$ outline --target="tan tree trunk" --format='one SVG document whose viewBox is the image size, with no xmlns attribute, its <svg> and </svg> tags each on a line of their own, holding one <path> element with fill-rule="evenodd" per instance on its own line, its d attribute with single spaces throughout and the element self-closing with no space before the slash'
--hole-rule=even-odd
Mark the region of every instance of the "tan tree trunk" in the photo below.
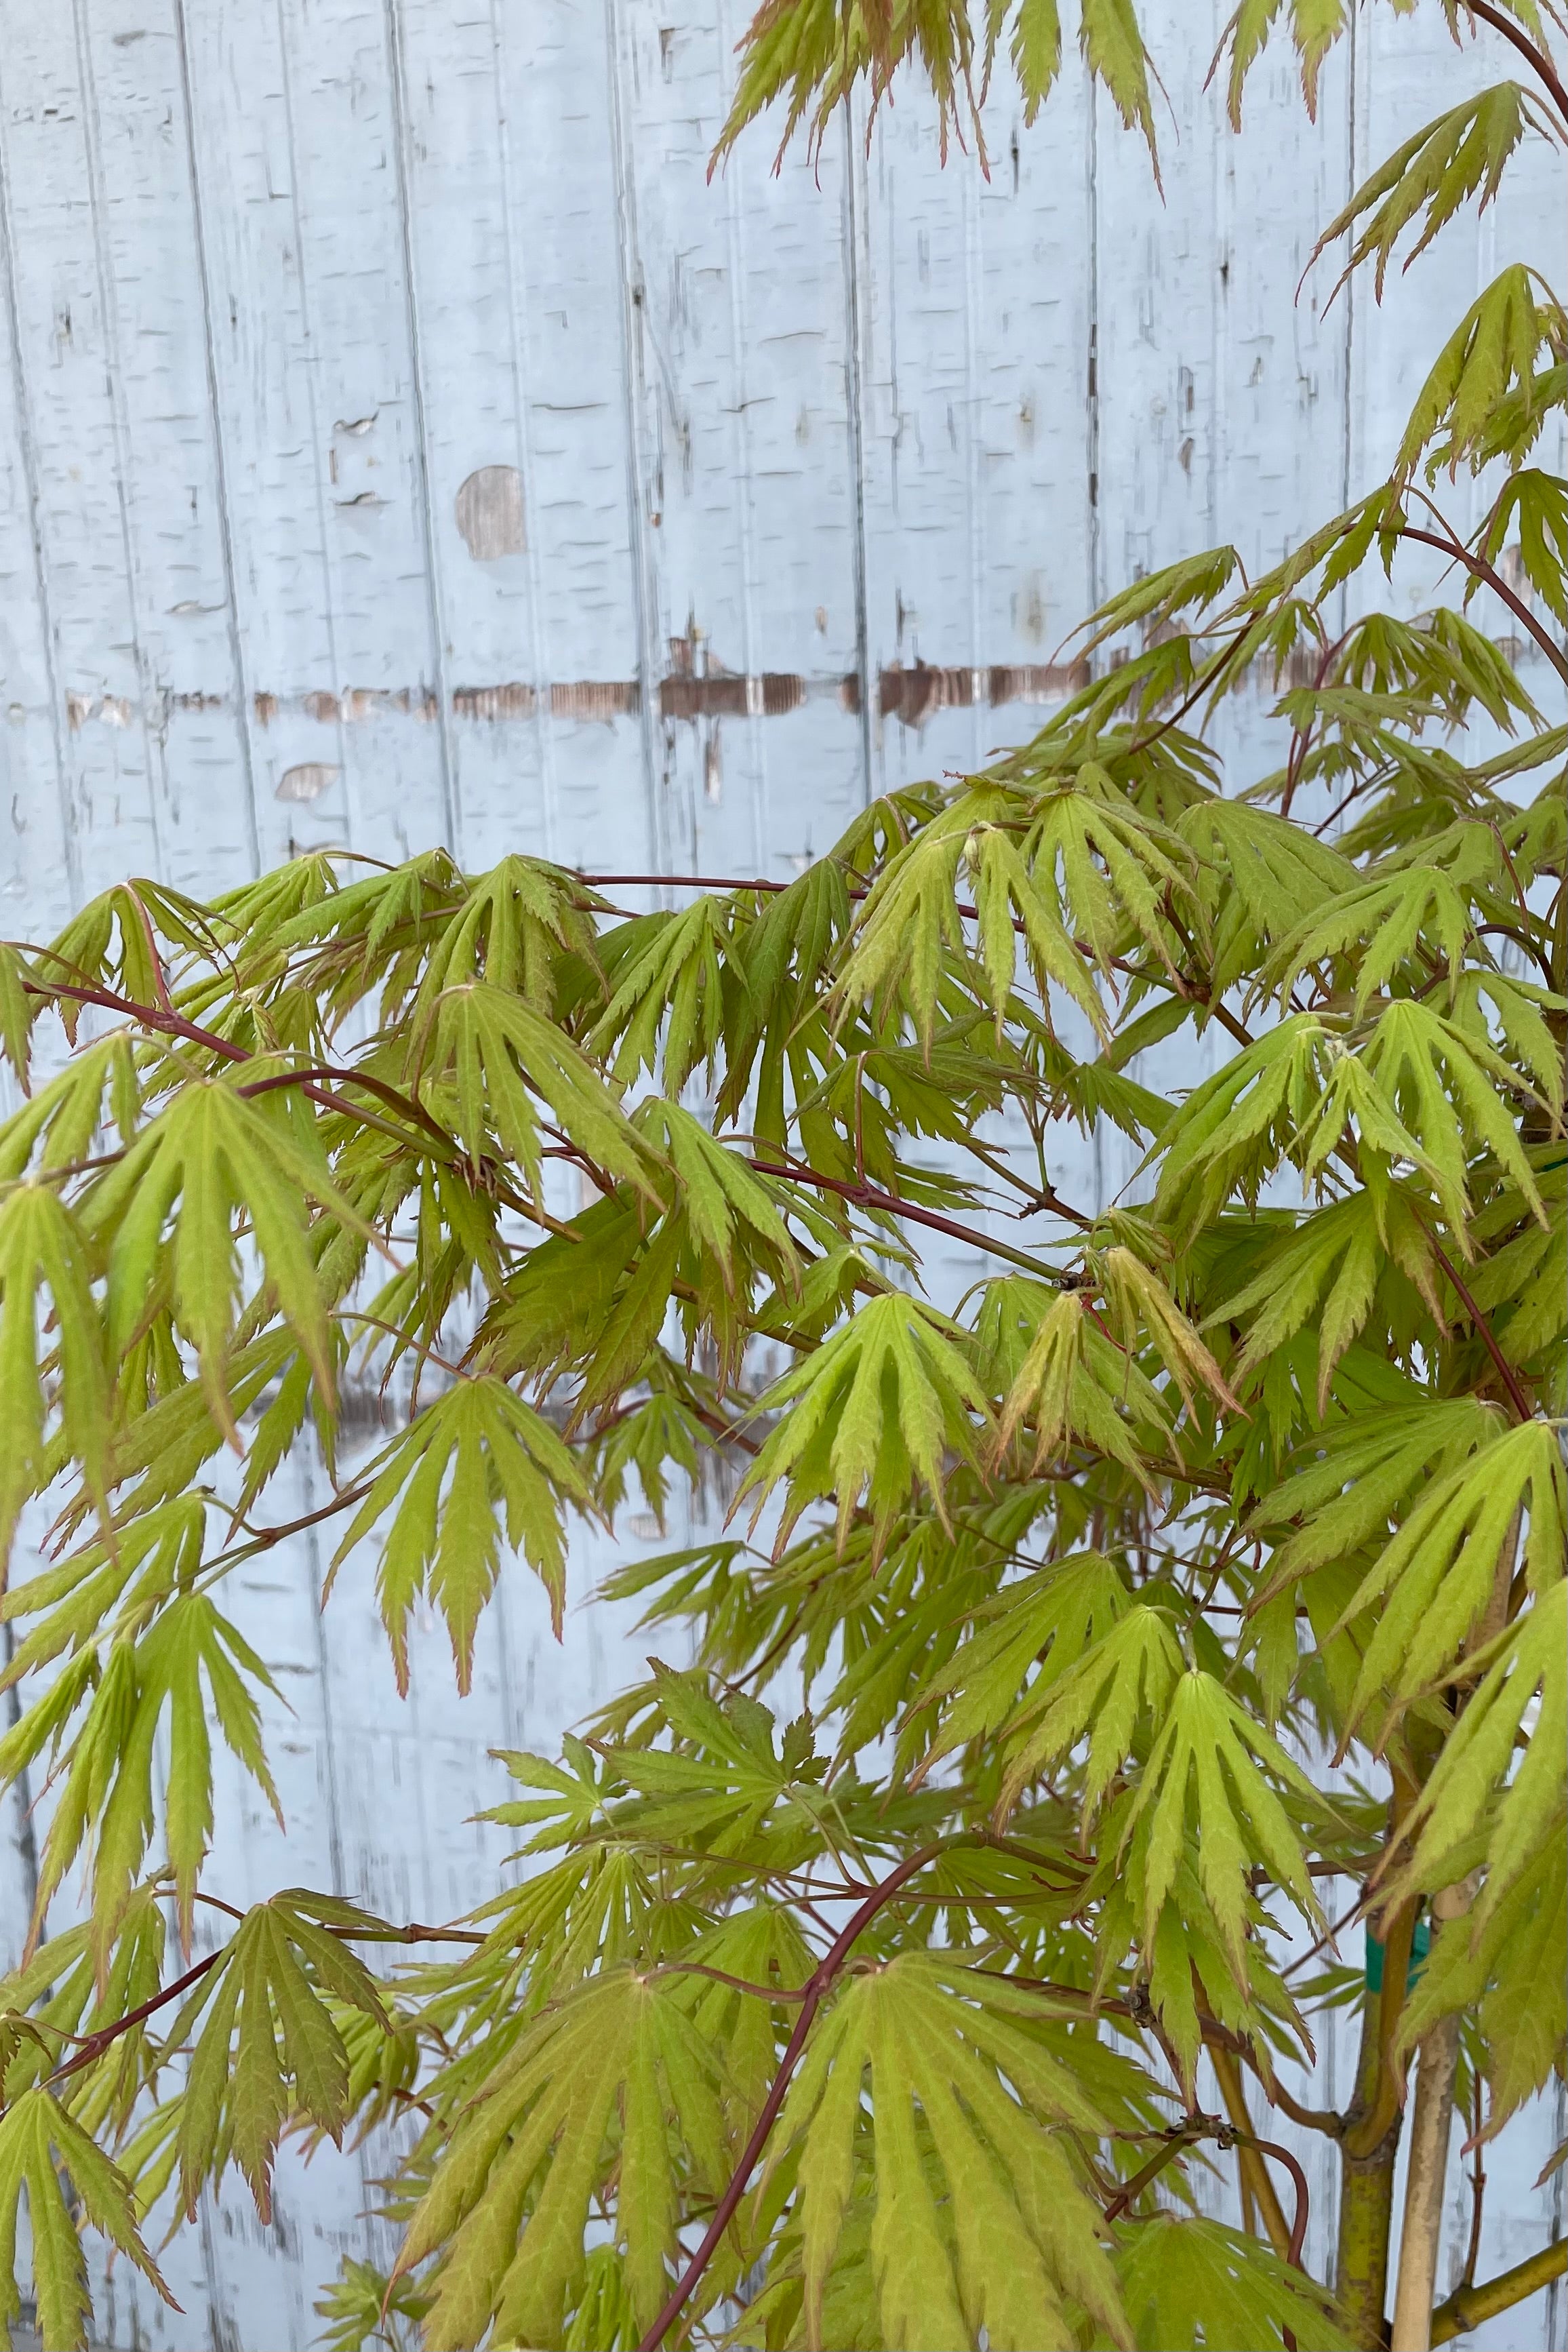
<svg viewBox="0 0 1568 2352">
<path fill-rule="evenodd" d="M 1418 2056 L 1404 2214 L 1389 2352 L 1429 2352 L 1442 2221 L 1442 2209 L 1458 2057 L 1459 2021 L 1456 2014 L 1440 2021 L 1422 2041 Z M 1464 1916 L 1474 1899 L 1474 1884 L 1467 1880 L 1437 1895 L 1431 1908 L 1437 1924 Z"/>
</svg>

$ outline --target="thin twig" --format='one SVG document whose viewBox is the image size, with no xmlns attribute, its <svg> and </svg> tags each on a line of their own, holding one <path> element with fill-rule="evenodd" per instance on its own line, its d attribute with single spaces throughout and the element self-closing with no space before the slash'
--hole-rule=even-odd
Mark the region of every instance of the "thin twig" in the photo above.
<svg viewBox="0 0 1568 2352">
<path fill-rule="evenodd" d="M 1568 91 L 1556 72 L 1549 55 L 1534 45 L 1523 29 L 1487 0 L 1464 0 L 1469 15 L 1488 24 L 1522 55 L 1548 89 L 1565 126 L 1568 126 Z"/>
<path fill-rule="evenodd" d="M 111 2043 L 159 2010 L 170 2004 L 208 1974 L 232 1950 L 232 1937 L 170 1984 L 118 2020 L 83 2038 L 77 2053 L 46 2079 L 47 2088 L 94 2063 Z M 483 1945 L 487 1938 L 475 1931 L 414 1923 L 397 1927 L 375 1923 L 366 1927 L 329 1926 L 328 1931 L 345 1942 L 370 1941 L 405 1943 L 458 1942 L 470 1946 Z M 218 1898 L 198 1894 L 197 1899 L 242 1920 L 247 1916 Z"/>
<path fill-rule="evenodd" d="M 1447 539 L 1406 522 L 1399 527 L 1394 535 L 1425 543 L 1448 555 L 1496 593 L 1515 615 L 1544 652 L 1560 677 L 1568 683 L 1568 658 L 1520 598 L 1490 563 L 1479 557 L 1456 538 Z"/>
<path fill-rule="evenodd" d="M 1483 2123 L 1482 2105 L 1482 2075 L 1478 2068 L 1474 2073 L 1472 2086 L 1472 2119 L 1474 2127 L 1470 2144 L 1476 2153 L 1471 2178 L 1472 2202 L 1469 2236 L 1465 2263 L 1459 2283 L 1460 2288 L 1469 2289 L 1473 2286 L 1480 2246 L 1485 2189 L 1487 2179 L 1480 2140 Z"/>
<path fill-rule="evenodd" d="M 1221 2131 L 1230 2137 L 1229 2127 L 1218 2126 L 1214 2118 L 1199 2116 L 1174 2127 L 1162 2149 L 1124 2185 L 1104 2211 L 1105 2223 L 1113 2223 L 1174 2158 L 1193 2142 Z"/>
<path fill-rule="evenodd" d="M 806 1985 L 799 2016 L 764 2105 L 699 2246 L 639 2347 L 639 2352 L 656 2352 L 703 2277 L 731 2221 L 782 2106 L 789 2084 L 801 2056 L 817 2011 L 851 1954 L 856 1940 L 892 1895 L 953 1843 L 946 1841 L 924 1848 L 898 1866 L 866 1897 L 835 1940 Z"/>
<path fill-rule="evenodd" d="M 1487 1318 L 1450 1260 L 1417 1212 L 1417 1222 L 1422 1223 L 1438 1263 L 1460 1299 L 1488 1352 L 1521 1423 L 1534 1418 L 1534 1410 L 1503 1355 Z"/>
<path fill-rule="evenodd" d="M 1054 1269 L 1042 1265 L 1037 1259 L 978 1231 L 870 1185 L 828 1176 L 794 1162 L 781 1163 L 751 1157 L 747 1163 L 758 1172 L 801 1182 L 838 1194 L 857 1206 L 883 1213 L 929 1227 L 954 1239 L 1019 1265 L 1049 1283 L 1059 1279 Z"/>
</svg>

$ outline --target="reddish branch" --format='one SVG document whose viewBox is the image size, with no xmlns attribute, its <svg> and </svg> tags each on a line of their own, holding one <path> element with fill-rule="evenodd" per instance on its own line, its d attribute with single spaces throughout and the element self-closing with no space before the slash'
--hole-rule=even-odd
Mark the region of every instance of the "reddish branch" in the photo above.
<svg viewBox="0 0 1568 2352">
<path fill-rule="evenodd" d="M 1427 1235 L 1437 1260 L 1458 1297 L 1489 1354 L 1508 1395 L 1522 1423 L 1533 1419 L 1533 1408 L 1501 1350 L 1486 1317 L 1451 1261 L 1428 1229 Z"/>
<path fill-rule="evenodd" d="M 1056 1278 L 1052 1270 L 1041 1266 L 1036 1259 L 975 1229 L 921 1207 L 872 1185 L 827 1176 L 791 1161 L 773 1162 L 752 1157 L 747 1164 L 758 1172 L 803 1183 L 832 1192 L 860 1206 L 920 1223 L 965 1244 L 1008 1260 L 1049 1281 Z"/>
<path fill-rule="evenodd" d="M 47 2077 L 47 2088 L 89 2067 L 119 2038 L 174 2000 L 205 1977 L 226 1955 L 231 1946 L 225 1943 L 166 1987 L 116 2021 L 82 2038 L 76 2053 Z M 327 1930 L 345 1941 L 417 1942 L 459 1942 L 468 1946 L 484 1943 L 486 1937 L 469 1930 L 413 1923 L 403 1927 L 374 1925 L 353 1928 L 331 1927 Z M 246 1916 L 212 1898 L 203 1898 L 242 1919 Z"/>
<path fill-rule="evenodd" d="M 806 1984 L 800 2010 L 771 2087 L 701 2243 L 639 2347 L 639 2352 L 656 2352 L 702 2279 L 732 2220 L 776 2121 L 821 2002 L 841 1972 L 861 1934 L 902 1885 L 947 1848 L 944 1843 L 926 1846 L 890 1873 L 856 1910 Z"/>
<path fill-rule="evenodd" d="M 1446 537 L 1406 522 L 1395 535 L 1424 543 L 1448 555 L 1491 590 L 1509 608 L 1545 654 L 1561 678 L 1568 683 L 1568 658 L 1526 605 L 1490 563 L 1475 554 L 1455 537 Z"/>
<path fill-rule="evenodd" d="M 1464 0 L 1469 15 L 1488 24 L 1522 55 L 1548 89 L 1564 124 L 1568 126 L 1568 91 L 1555 70 L 1550 56 L 1529 38 L 1524 30 L 1488 0 Z"/>
<path fill-rule="evenodd" d="M 224 1946 L 199 1962 L 171 1984 L 117 2021 L 88 2036 L 75 2054 L 55 2070 L 47 2079 L 47 2087 L 70 2077 L 96 2061 L 112 2042 L 202 1979 L 224 1956 L 229 1947 Z"/>
</svg>

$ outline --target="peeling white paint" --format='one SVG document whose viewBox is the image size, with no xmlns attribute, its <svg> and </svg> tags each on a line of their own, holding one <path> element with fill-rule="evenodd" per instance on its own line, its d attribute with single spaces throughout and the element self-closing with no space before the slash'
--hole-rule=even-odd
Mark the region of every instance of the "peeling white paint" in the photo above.
<svg viewBox="0 0 1568 2352">
<path fill-rule="evenodd" d="M 1160 0 L 1147 7 L 1175 118 L 1160 126 L 1166 196 L 1076 68 L 1032 131 L 999 80 L 987 111 L 989 180 L 962 155 L 940 173 L 929 107 L 902 89 L 866 146 L 862 120 L 774 175 L 769 126 L 755 131 L 710 186 L 706 161 L 732 95 L 741 0 L 698 0 L 677 29 L 650 0 L 0 0 L 0 787 L 5 931 L 40 938 L 108 880 L 138 870 L 207 893 L 329 841 L 392 858 L 442 839 L 475 866 L 514 847 L 579 864 L 790 877 L 869 794 L 1021 740 L 1071 679 L 1069 635 L 1098 595 L 1146 568 L 1228 537 L 1255 568 L 1375 477 L 1456 305 L 1493 254 L 1544 247 L 1559 219 L 1549 157 L 1525 158 L 1478 237 L 1461 227 L 1376 310 L 1361 287 L 1327 307 L 1333 260 L 1298 278 L 1353 177 L 1437 110 L 1455 68 L 1440 11 L 1367 13 L 1325 69 L 1319 124 L 1305 121 L 1287 61 L 1264 63 L 1237 142 L 1204 79 L 1226 10 Z M 283 1843 L 236 1774 L 220 1786 L 222 1891 L 240 1901 L 285 1883 L 338 1884 L 394 1916 L 449 1916 L 490 1891 L 506 1845 L 470 1817 L 502 1792 L 491 1747 L 551 1746 L 641 1654 L 596 1617 L 572 1619 L 561 1657 L 531 1581 L 507 1582 L 485 1623 L 474 1701 L 458 1706 L 439 1635 L 426 1636 L 408 1703 L 393 1693 L 367 1578 L 351 1565 L 323 1618 L 320 1557 L 303 1540 L 233 1596 L 296 1708 L 271 1726 L 292 1828 Z M 106 2310 L 111 2341 L 161 2347 L 308 2345 L 313 2296 L 342 2251 L 388 2243 L 360 2220 L 384 2151 L 281 2167 L 276 2231 L 225 2196 L 169 2255 L 183 2320 L 116 2273 Z M 1494 2158 L 1487 2268 L 1538 2243 L 1552 2192 L 1527 2187 L 1553 2135 L 1543 2119 L 1539 2153 Z M 1055 1172 L 1106 1197 L 1131 1174 L 1115 1139 Z M 1262 756 L 1260 711 L 1243 701 L 1226 723 L 1240 765 Z M 19 1861 L 0 1848 L 0 1917 L 14 1942 Z M 585 1540 L 571 1561 L 578 1598 L 611 1555 Z M 313 1507 L 303 1463 L 278 1516 Z M 1328 2226 L 1327 2175 L 1312 2170 L 1314 2232 Z M 1413 609 L 1432 585 L 1413 569 L 1396 592 Z"/>
</svg>

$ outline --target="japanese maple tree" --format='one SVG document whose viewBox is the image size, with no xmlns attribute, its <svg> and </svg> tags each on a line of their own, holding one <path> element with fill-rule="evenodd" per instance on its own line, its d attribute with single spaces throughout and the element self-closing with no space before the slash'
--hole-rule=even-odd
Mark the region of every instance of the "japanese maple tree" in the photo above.
<svg viewBox="0 0 1568 2352">
<path fill-rule="evenodd" d="M 1494 2136 L 1563 2063 L 1565 1968 L 1564 747 L 1568 563 L 1568 485 L 1543 467 L 1568 396 L 1564 311 L 1532 268 L 1511 263 L 1464 312 L 1421 388 L 1391 477 L 1257 581 L 1223 548 L 1131 584 L 1089 623 L 1090 680 L 1029 743 L 977 773 L 882 798 L 793 883 L 657 884 L 660 910 L 626 913 L 620 882 L 517 857 L 469 877 L 439 849 L 398 866 L 314 855 L 208 905 L 138 880 L 0 958 L 0 1037 L 26 1098 L 0 1130 L 0 1527 L 49 1527 L 45 1564 L 5 1595 L 18 1712 L 0 1769 L 37 1800 L 38 1907 L 26 1962 L 0 1988 L 0 2315 L 14 2315 L 19 2209 L 46 2344 L 85 2340 L 89 2222 L 159 2284 L 152 2239 L 235 2167 L 266 2216 L 277 2143 L 406 2118 L 393 2276 L 351 2263 L 323 2308 L 333 2345 L 930 2347 L 1426 2347 L 1562 2273 L 1562 2243 L 1433 2307 L 1453 2109 Z M 297 1887 L 232 1917 L 207 1889 L 216 1742 L 276 1804 L 262 1731 L 267 1669 L 225 1608 L 229 1572 L 293 1534 L 268 1493 L 296 1447 L 319 1449 L 340 1558 L 368 1545 L 398 1676 L 416 1602 L 442 1613 L 463 1685 L 498 1579 L 537 1576 L 560 1624 L 568 1528 L 707 1476 L 734 1499 L 725 1531 L 612 1576 L 695 1664 L 652 1667 L 555 1756 L 509 1755 L 523 1873 L 467 1920 L 423 1928 Z M 1054 3 L 769 1 L 749 33 L 731 140 L 770 103 L 817 136 L 855 80 L 921 72 L 967 138 L 977 85 L 1006 52 L 1032 115 L 1062 68 Z M 1521 79 L 1455 99 L 1323 227 L 1377 275 L 1494 189 L 1522 140 L 1568 136 L 1555 24 L 1524 0 L 1445 0 L 1462 79 L 1478 21 L 1512 43 Z M 1233 101 L 1270 33 L 1295 41 L 1309 106 L 1344 7 L 1243 0 L 1218 63 Z M 1152 145 L 1151 68 L 1127 0 L 1082 0 L 1087 66 Z M 1355 2094 L 1344 2114 L 1306 2108 L 1281 2078 L 1326 2002 L 1360 2017 Z M 1343 2162 L 1335 2264 L 1305 2271 L 1306 2182 L 1270 2109 L 1334 2142 Z M 1058 1193 L 1062 1123 L 1130 1138 L 1143 1181 L 1109 1208 Z M 1281 766 L 1228 778 L 1205 735 L 1228 696 L 1277 698 Z M 1448 558 L 1460 602 L 1402 620 L 1363 593 L 1414 541 Z M 337 1442 L 349 1374 L 410 1404 L 370 1460 Z M 1186 2187 L 1194 2155 L 1236 2170 L 1244 2229 L 1202 2217 Z M 929 1253 L 958 1241 L 981 1272 L 963 1297 L 944 1293 Z M 1447 519 L 1444 487 L 1467 470 L 1486 487 L 1475 530 Z M 1411 2144 L 1396 2279 L 1388 2275 L 1400 2132 Z M 1377 1989 L 1333 1939 L 1364 1922 Z"/>
</svg>

